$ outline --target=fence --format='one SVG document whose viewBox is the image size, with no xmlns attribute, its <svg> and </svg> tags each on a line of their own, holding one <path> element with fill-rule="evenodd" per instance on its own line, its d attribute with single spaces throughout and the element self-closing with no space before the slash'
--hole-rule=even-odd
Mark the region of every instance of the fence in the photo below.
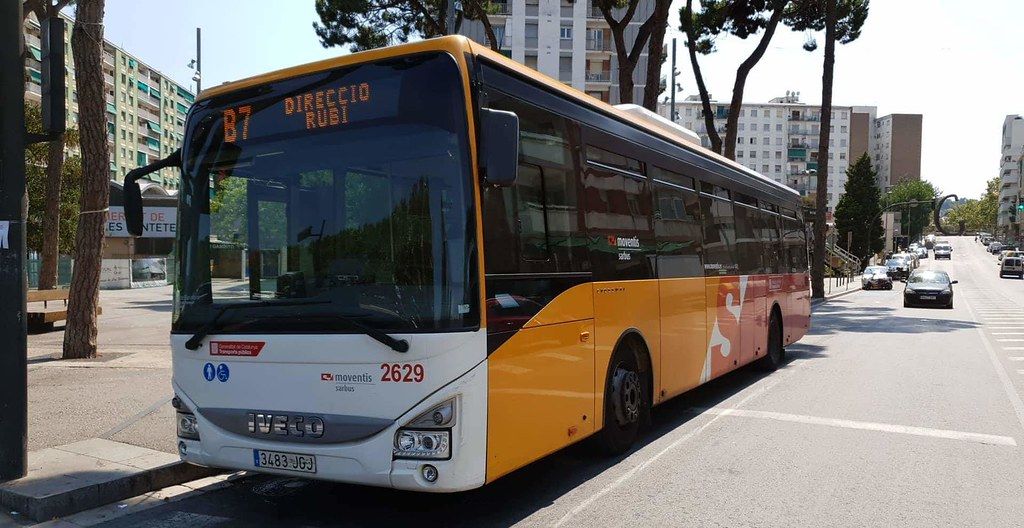
<svg viewBox="0 0 1024 528">
<path fill-rule="evenodd" d="M 57 286 L 66 286 L 70 285 L 72 273 L 73 261 L 69 256 L 62 256 L 58 258 L 57 272 Z M 27 269 L 29 289 L 37 289 L 39 285 L 39 281 L 40 271 L 42 263 L 40 258 L 29 258 L 27 261 Z"/>
<path fill-rule="evenodd" d="M 122 289 L 173 284 L 176 274 L 175 262 L 172 256 L 166 257 L 130 259 L 104 259 L 101 268 L 100 287 L 106 289 Z M 69 287 L 71 282 L 73 266 L 73 259 L 68 256 L 60 256 L 58 260 L 58 268 L 57 287 Z M 28 285 L 29 289 L 37 289 L 39 285 L 39 279 L 42 262 L 40 258 L 28 258 L 27 263 Z"/>
</svg>

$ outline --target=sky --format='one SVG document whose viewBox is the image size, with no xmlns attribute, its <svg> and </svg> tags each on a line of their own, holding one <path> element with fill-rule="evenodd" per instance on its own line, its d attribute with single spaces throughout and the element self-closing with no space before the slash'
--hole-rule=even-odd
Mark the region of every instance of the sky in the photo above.
<svg viewBox="0 0 1024 528">
<path fill-rule="evenodd" d="M 1018 35 L 1024 11 L 1023 0 L 986 0 L 970 3 L 959 0 L 874 0 L 860 39 L 847 45 L 837 45 L 833 104 L 877 106 L 879 116 L 891 113 L 922 113 L 923 117 L 922 176 L 946 193 L 976 198 L 984 191 L 985 181 L 998 174 L 1002 121 L 1007 114 L 1024 114 L 1024 44 Z M 193 72 L 186 66 L 195 55 L 195 27 L 203 28 L 203 86 L 208 87 L 272 70 L 345 54 L 346 49 L 322 47 L 311 25 L 318 19 L 311 0 L 248 0 L 244 1 L 178 0 L 172 4 L 150 0 L 106 0 L 105 37 L 178 82 L 190 85 Z M 791 90 L 800 92 L 802 102 L 820 104 L 823 35 L 817 35 L 819 49 L 811 54 L 801 49 L 807 35 L 779 27 L 766 54 L 747 80 L 744 101 L 762 102 Z M 702 69 L 710 92 L 718 100 L 730 100 L 736 67 L 756 45 L 756 39 L 720 38 L 716 53 L 701 58 Z M 697 92 L 680 38 L 677 82 L 683 86 L 680 98 Z M 678 34 L 678 8 L 685 2 L 677 0 L 673 7 L 666 42 Z"/>
</svg>

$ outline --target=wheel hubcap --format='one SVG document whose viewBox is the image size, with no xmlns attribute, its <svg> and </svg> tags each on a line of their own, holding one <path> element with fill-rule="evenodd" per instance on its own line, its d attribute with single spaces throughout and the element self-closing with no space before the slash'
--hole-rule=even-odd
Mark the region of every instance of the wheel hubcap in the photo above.
<svg viewBox="0 0 1024 528">
<path fill-rule="evenodd" d="M 638 420 L 640 407 L 641 395 L 640 379 L 636 372 L 622 367 L 617 367 L 613 375 L 612 386 L 613 390 L 612 397 L 616 419 L 620 425 L 626 425 L 634 423 Z"/>
</svg>

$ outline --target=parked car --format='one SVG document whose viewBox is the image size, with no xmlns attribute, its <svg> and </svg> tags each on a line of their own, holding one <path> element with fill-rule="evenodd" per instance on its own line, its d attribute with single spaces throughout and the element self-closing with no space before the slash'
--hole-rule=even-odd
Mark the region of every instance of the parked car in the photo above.
<svg viewBox="0 0 1024 528">
<path fill-rule="evenodd" d="M 894 287 L 892 279 L 889 275 L 887 266 L 867 266 L 862 275 L 862 289 L 883 289 L 890 290 Z"/>
<path fill-rule="evenodd" d="M 999 252 L 1002 248 L 1002 244 L 997 241 L 993 241 L 988 244 L 987 252 L 994 254 Z"/>
<path fill-rule="evenodd" d="M 908 277 L 910 271 L 908 263 L 906 259 L 902 257 L 894 255 L 894 256 L 886 261 L 887 274 L 894 280 L 901 280 Z"/>
<path fill-rule="evenodd" d="M 936 260 L 940 259 L 944 259 L 951 260 L 952 247 L 947 243 L 937 242 L 934 247 L 934 257 Z"/>
<path fill-rule="evenodd" d="M 952 309 L 953 305 L 953 292 L 952 285 L 958 282 L 950 279 L 948 274 L 942 271 L 928 270 L 917 270 L 908 277 L 904 292 L 904 307 L 919 306 L 939 306 Z"/>
<path fill-rule="evenodd" d="M 908 252 L 899 253 L 893 256 L 895 257 L 898 256 L 903 258 L 907 261 L 908 265 L 908 270 L 912 271 L 918 267 L 919 263 L 916 254 Z"/>
<path fill-rule="evenodd" d="M 1020 252 L 1012 249 L 1005 249 L 1000 251 L 996 261 L 1001 264 L 1006 257 L 1020 256 Z"/>
<path fill-rule="evenodd" d="M 929 256 L 928 250 L 924 247 L 920 247 L 916 249 L 917 253 L 917 257 L 920 259 L 927 259 Z"/>
<path fill-rule="evenodd" d="M 935 244 L 936 238 L 934 234 L 930 234 L 926 237 L 925 241 L 925 245 L 926 249 L 933 249 L 933 248 Z"/>
<path fill-rule="evenodd" d="M 1000 262 L 1000 278 L 1001 278 L 1007 275 L 1016 276 L 1017 278 L 1024 279 L 1024 261 L 1021 256 L 1017 255 L 1007 256 Z"/>
</svg>

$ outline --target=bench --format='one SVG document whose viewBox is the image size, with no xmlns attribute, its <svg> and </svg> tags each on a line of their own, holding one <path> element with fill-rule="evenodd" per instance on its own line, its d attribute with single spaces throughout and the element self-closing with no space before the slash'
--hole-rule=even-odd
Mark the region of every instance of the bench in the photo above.
<svg viewBox="0 0 1024 528">
<path fill-rule="evenodd" d="M 27 296 L 27 303 L 43 303 L 42 309 L 29 307 L 27 311 L 27 324 L 30 331 L 37 332 L 43 332 L 52 330 L 55 322 L 67 319 L 67 304 L 70 292 L 68 289 L 54 289 L 52 290 L 29 290 Z M 50 307 L 49 302 L 61 302 L 57 307 Z M 97 315 L 102 314 L 102 308 L 97 305 Z"/>
</svg>

